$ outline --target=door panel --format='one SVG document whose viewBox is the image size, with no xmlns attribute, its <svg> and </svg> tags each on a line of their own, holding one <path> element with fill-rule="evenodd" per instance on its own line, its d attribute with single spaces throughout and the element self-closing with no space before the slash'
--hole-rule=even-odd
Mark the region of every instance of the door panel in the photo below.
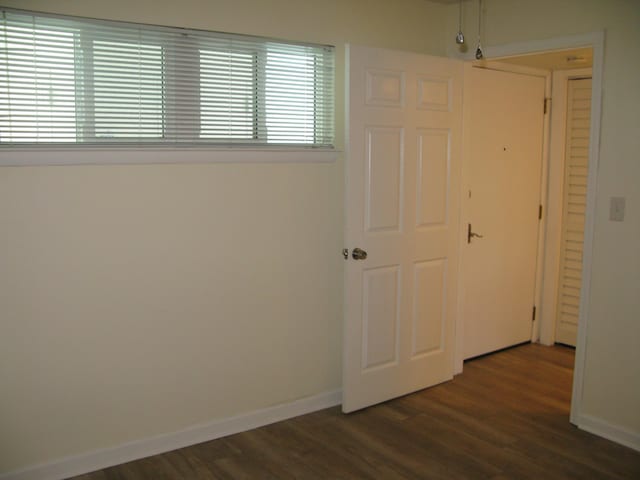
<svg viewBox="0 0 640 480">
<path fill-rule="evenodd" d="M 356 247 L 367 250 L 366 260 L 355 260 L 349 255 L 346 262 L 343 394 L 343 411 L 349 412 L 450 379 L 453 373 L 453 330 L 456 313 L 456 296 L 461 128 L 462 62 L 408 53 L 350 46 L 348 50 L 348 130 L 346 245 L 350 253 Z"/>
<path fill-rule="evenodd" d="M 421 227 L 427 227 L 445 224 L 447 220 L 448 194 L 450 164 L 449 160 L 450 142 L 449 130 L 440 130 L 432 129 L 418 131 L 418 168 L 417 213 L 416 226 Z"/>
<path fill-rule="evenodd" d="M 362 365 L 364 370 L 376 367 L 382 367 L 397 364 L 398 356 L 399 301 L 399 266 L 365 269 L 363 275 L 363 292 L 364 296 L 363 303 L 363 352 Z"/>
<path fill-rule="evenodd" d="M 366 229 L 369 233 L 384 231 L 400 231 L 402 199 L 402 179 L 401 175 L 403 164 L 403 133 L 402 128 L 367 128 L 366 171 L 366 201 L 365 205 L 367 222 Z"/>
<path fill-rule="evenodd" d="M 482 235 L 464 243 L 462 265 L 464 337 L 464 359 L 472 357 L 531 340 L 538 236 L 544 114 L 543 109 L 545 82 L 543 78 L 499 71 L 467 67 L 465 74 L 465 147 L 469 153 L 465 155 L 465 220 L 474 233 Z"/>
<path fill-rule="evenodd" d="M 442 350 L 444 345 L 443 336 L 446 329 L 445 322 L 445 295 L 444 286 L 446 282 L 446 260 L 439 259 L 425 262 L 419 262 L 414 265 L 414 282 L 412 322 L 412 358 Z"/>
</svg>

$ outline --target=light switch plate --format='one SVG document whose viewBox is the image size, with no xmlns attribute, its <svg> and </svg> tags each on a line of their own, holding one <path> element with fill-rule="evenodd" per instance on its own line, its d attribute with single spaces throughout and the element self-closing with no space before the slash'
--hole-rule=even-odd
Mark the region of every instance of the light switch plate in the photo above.
<svg viewBox="0 0 640 480">
<path fill-rule="evenodd" d="M 623 197 L 610 197 L 610 212 L 609 219 L 612 221 L 624 221 L 626 199 Z"/>
</svg>

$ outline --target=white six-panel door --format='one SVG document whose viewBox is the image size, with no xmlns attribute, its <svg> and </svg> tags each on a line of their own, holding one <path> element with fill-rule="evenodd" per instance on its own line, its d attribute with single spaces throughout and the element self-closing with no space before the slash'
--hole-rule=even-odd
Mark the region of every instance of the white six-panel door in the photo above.
<svg viewBox="0 0 640 480">
<path fill-rule="evenodd" d="M 343 388 L 343 412 L 349 412 L 442 382 L 452 377 L 458 255 L 458 226 L 460 169 L 462 62 L 409 53 L 350 46 L 347 51 L 348 92 L 347 105 L 348 145 L 347 166 L 347 201 L 345 314 Z M 367 252 L 366 259 L 355 260 L 351 253 L 357 247 Z"/>
</svg>

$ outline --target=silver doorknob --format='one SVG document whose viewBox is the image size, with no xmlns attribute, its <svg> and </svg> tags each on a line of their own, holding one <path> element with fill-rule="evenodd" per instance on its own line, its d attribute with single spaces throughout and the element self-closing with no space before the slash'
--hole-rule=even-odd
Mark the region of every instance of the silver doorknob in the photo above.
<svg viewBox="0 0 640 480">
<path fill-rule="evenodd" d="M 367 252 L 357 247 L 353 249 L 352 254 L 352 258 L 355 260 L 363 260 L 367 258 Z"/>
</svg>

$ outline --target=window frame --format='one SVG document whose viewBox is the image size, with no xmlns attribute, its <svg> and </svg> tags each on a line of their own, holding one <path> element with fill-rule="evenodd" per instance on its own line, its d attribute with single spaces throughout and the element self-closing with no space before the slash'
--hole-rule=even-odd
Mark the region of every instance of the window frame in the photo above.
<svg viewBox="0 0 640 480">
<path fill-rule="evenodd" d="M 26 147 L 0 149 L 0 167 L 66 166 L 81 165 L 113 165 L 184 164 L 269 163 L 335 163 L 343 152 L 335 147 L 271 147 L 261 148 L 241 146 L 225 147 L 208 146 L 152 147 L 141 147 L 104 145 L 96 146 L 82 146 L 69 148 L 48 146 Z"/>
</svg>

